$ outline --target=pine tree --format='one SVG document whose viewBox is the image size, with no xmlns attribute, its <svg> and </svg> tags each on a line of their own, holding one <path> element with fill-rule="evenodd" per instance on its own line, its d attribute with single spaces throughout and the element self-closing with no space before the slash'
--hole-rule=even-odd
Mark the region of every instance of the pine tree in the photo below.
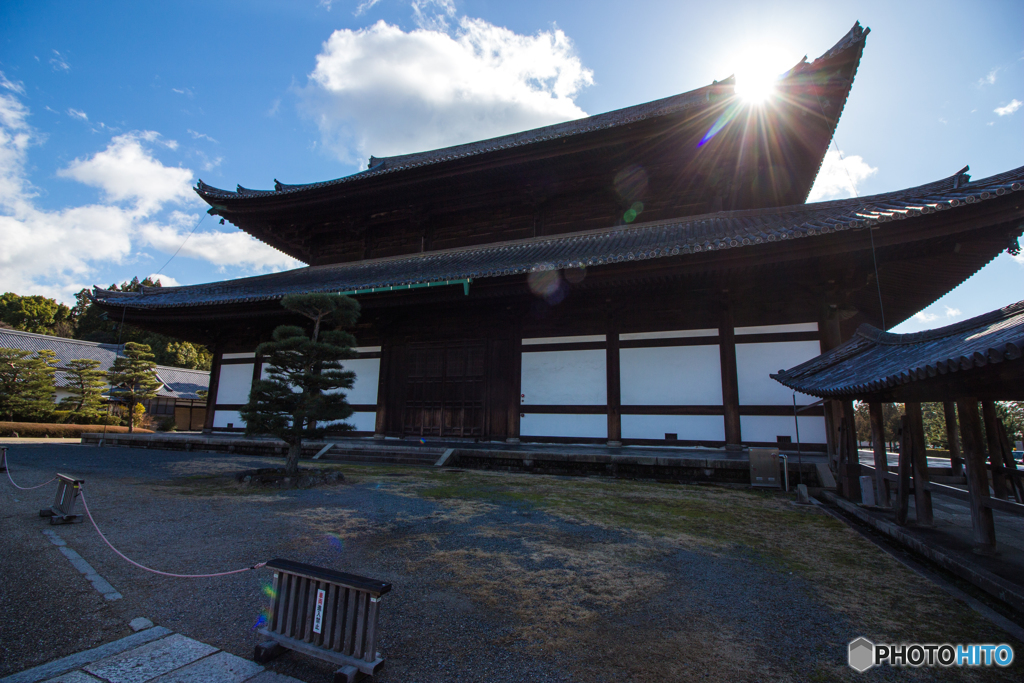
<svg viewBox="0 0 1024 683">
<path fill-rule="evenodd" d="M 100 365 L 99 361 L 88 359 L 77 359 L 69 362 L 63 369 L 69 382 L 66 388 L 70 395 L 62 400 L 60 406 L 64 410 L 69 410 L 87 419 L 93 419 L 101 413 L 103 402 L 102 395 L 106 385 L 106 373 L 96 368 Z"/>
<path fill-rule="evenodd" d="M 257 350 L 267 367 L 267 378 L 254 383 L 248 402 L 239 412 L 245 421 L 247 435 L 270 434 L 282 439 L 289 445 L 285 469 L 289 476 L 296 475 L 303 439 L 323 436 L 325 423 L 332 423 L 332 429 L 351 430 L 351 425 L 337 422 L 348 418 L 353 412 L 341 389 L 352 389 L 355 373 L 344 370 L 341 361 L 353 357 L 352 347 L 356 340 L 349 333 L 339 330 L 320 331 L 321 325 L 332 321 L 337 327 L 351 327 L 358 318 L 359 306 L 355 300 L 336 294 L 288 295 L 281 300 L 284 307 L 313 321 L 312 335 L 308 335 L 301 327 L 284 325 L 273 330 L 273 340 L 260 345 Z"/>
<path fill-rule="evenodd" d="M 56 357 L 52 351 L 46 350 L 39 351 L 33 356 L 30 351 L 6 348 L 0 348 L 0 412 L 12 421 L 16 416 L 23 419 L 36 420 L 49 417 L 54 409 Z"/>
<path fill-rule="evenodd" d="M 149 346 L 132 342 L 128 342 L 125 346 L 123 354 L 117 357 L 107 373 L 107 381 L 111 388 L 110 395 L 126 402 L 129 418 L 129 433 L 134 430 L 134 422 L 135 406 L 141 402 L 155 398 L 161 385 L 156 376 L 153 355 Z"/>
</svg>

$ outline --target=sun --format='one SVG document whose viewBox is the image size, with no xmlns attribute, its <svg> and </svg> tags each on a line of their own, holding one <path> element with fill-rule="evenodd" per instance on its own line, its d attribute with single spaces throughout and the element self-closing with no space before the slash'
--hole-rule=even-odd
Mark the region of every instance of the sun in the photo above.
<svg viewBox="0 0 1024 683">
<path fill-rule="evenodd" d="M 735 93 L 744 101 L 751 104 L 763 104 L 770 100 L 775 93 L 779 78 L 797 61 L 778 48 L 762 46 L 750 46 L 737 56 L 735 70 Z"/>
</svg>

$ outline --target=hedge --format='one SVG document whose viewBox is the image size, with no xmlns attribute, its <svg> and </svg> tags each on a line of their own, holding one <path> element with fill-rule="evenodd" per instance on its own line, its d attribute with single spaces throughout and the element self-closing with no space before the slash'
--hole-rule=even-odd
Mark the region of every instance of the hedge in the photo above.
<svg viewBox="0 0 1024 683">
<path fill-rule="evenodd" d="M 15 435 L 25 438 L 80 438 L 83 433 L 128 433 L 128 428 L 124 426 L 112 426 L 92 425 L 36 423 L 12 422 L 0 422 L 0 437 L 11 437 Z M 150 430 L 136 428 L 135 433 L 154 433 Z"/>
</svg>

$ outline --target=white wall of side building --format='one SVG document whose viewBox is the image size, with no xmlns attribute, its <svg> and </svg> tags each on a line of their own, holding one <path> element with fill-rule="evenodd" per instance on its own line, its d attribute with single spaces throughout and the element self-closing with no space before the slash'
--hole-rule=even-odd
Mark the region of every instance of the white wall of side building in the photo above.
<svg viewBox="0 0 1024 683">
<path fill-rule="evenodd" d="M 720 353 L 718 344 L 666 347 L 620 348 L 620 393 L 622 405 L 722 405 L 722 397 Z"/>
<path fill-rule="evenodd" d="M 240 405 L 248 402 L 253 380 L 254 363 L 232 363 L 220 365 L 220 370 L 216 401 L 217 405 Z M 355 405 L 376 405 L 379 379 L 380 358 L 358 358 L 343 361 L 343 367 L 356 373 L 353 388 L 347 392 L 348 403 Z M 214 418 L 214 429 L 227 429 L 229 422 L 235 428 L 244 428 L 245 424 L 237 410 L 217 409 Z M 360 411 L 354 413 L 347 421 L 359 431 L 373 432 L 375 426 L 376 412 Z M 252 358 L 255 363 L 255 353 L 225 353 L 221 359 L 234 361 Z M 266 379 L 271 366 L 265 364 L 261 366 L 260 379 Z M 380 347 L 354 348 L 358 352 L 380 352 Z"/>
</svg>

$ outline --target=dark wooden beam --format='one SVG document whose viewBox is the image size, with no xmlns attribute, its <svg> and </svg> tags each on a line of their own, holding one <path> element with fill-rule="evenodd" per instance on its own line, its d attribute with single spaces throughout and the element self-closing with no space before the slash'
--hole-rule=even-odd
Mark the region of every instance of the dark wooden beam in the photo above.
<svg viewBox="0 0 1024 683">
<path fill-rule="evenodd" d="M 202 433 L 211 433 L 213 429 L 214 418 L 216 410 L 217 396 L 219 388 L 219 378 L 222 356 L 219 345 L 213 348 L 213 357 L 211 363 L 210 377 L 207 398 L 207 406 Z"/>
<path fill-rule="evenodd" d="M 875 467 L 875 475 L 878 504 L 883 507 L 890 507 L 891 503 L 889 485 L 889 481 L 885 475 L 889 472 L 884 429 L 883 410 L 882 404 L 873 401 L 869 406 L 870 423 Z"/>
<path fill-rule="evenodd" d="M 986 503 L 990 497 L 988 473 L 985 463 L 985 450 L 981 429 L 981 421 L 978 409 L 978 400 L 974 397 L 963 397 L 957 400 L 957 409 L 964 450 L 964 454 L 970 499 L 973 538 L 976 552 L 990 555 L 995 553 L 996 544 L 993 513 Z"/>
<path fill-rule="evenodd" d="M 927 527 L 934 526 L 931 493 L 928 489 L 929 476 L 927 469 L 927 458 L 921 404 L 916 402 L 905 403 L 905 408 L 911 433 L 911 458 L 913 471 L 916 517 L 917 525 Z"/>
<path fill-rule="evenodd" d="M 959 430 L 957 423 L 955 401 L 944 401 L 943 406 L 944 416 L 949 454 L 951 463 L 951 474 L 954 476 L 960 476 L 963 471 L 963 461 L 960 446 Z"/>
<path fill-rule="evenodd" d="M 727 450 L 738 450 L 742 448 L 742 440 L 738 388 L 734 324 L 731 303 L 727 295 L 721 298 L 719 314 L 719 341 L 722 391 L 724 412 L 724 430 Z"/>
<path fill-rule="evenodd" d="M 1002 451 L 998 436 L 997 419 L 994 402 L 990 400 L 982 400 L 981 405 L 989 456 L 992 467 L 992 484 L 994 496 L 1000 499 L 1006 499 L 1008 494 L 1007 477 L 1001 469 L 1008 465 L 1003 461 Z"/>
<path fill-rule="evenodd" d="M 615 447 L 622 445 L 621 424 L 620 358 L 619 335 L 617 327 L 613 323 L 606 335 L 607 421 L 608 445 Z"/>
</svg>

